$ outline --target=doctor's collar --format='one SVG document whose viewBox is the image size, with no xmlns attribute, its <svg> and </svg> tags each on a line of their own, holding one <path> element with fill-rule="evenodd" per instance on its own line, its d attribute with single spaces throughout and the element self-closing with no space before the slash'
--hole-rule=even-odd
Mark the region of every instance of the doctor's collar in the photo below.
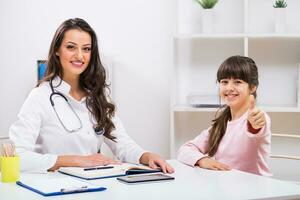
<svg viewBox="0 0 300 200">
<path fill-rule="evenodd" d="M 69 95 L 71 88 L 71 86 L 66 82 L 58 76 L 56 76 L 52 81 L 52 83 L 53 89 L 63 94 L 68 97 L 69 96 L 70 98 L 70 93 Z M 85 103 L 86 101 L 86 96 L 84 97 L 80 100 L 80 103 Z M 49 81 L 49 85 L 51 88 L 51 85 Z"/>
<path fill-rule="evenodd" d="M 71 87 L 68 83 L 63 80 L 58 76 L 56 76 L 52 81 L 53 88 L 58 91 L 64 94 L 69 94 Z"/>
</svg>

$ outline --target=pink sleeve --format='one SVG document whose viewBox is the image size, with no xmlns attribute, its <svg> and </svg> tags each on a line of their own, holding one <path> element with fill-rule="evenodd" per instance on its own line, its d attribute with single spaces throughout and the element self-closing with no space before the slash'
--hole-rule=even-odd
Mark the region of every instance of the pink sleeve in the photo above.
<svg viewBox="0 0 300 200">
<path fill-rule="evenodd" d="M 177 159 L 181 162 L 188 165 L 193 166 L 195 165 L 198 160 L 202 158 L 208 156 L 203 153 L 206 152 L 208 145 L 208 137 L 209 133 L 208 131 L 209 129 L 206 130 L 202 131 L 200 135 L 197 136 L 197 137 L 181 146 L 178 152 L 178 154 Z"/>
</svg>

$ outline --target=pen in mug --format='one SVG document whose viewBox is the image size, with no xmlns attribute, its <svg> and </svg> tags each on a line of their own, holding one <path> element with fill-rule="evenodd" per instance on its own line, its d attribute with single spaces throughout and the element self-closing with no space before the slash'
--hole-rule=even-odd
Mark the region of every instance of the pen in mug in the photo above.
<svg viewBox="0 0 300 200">
<path fill-rule="evenodd" d="M 111 169 L 115 167 L 111 166 L 103 166 L 101 167 L 88 168 L 84 168 L 84 171 L 96 170 L 107 169 Z"/>
<path fill-rule="evenodd" d="M 12 143 L 3 143 L 2 146 L 3 152 L 3 156 L 6 157 L 14 157 L 16 154 L 15 149 L 15 145 Z"/>
</svg>

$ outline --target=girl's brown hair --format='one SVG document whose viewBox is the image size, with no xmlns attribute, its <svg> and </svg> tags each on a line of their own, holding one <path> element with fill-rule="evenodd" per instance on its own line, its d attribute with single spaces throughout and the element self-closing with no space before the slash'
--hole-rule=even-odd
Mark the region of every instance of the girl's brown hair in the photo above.
<svg viewBox="0 0 300 200">
<path fill-rule="evenodd" d="M 44 79 L 37 85 L 39 85 L 43 82 L 52 80 L 58 76 L 61 78 L 63 77 L 63 70 L 59 58 L 56 54 L 61 45 L 64 38 L 65 33 L 69 30 L 75 29 L 86 32 L 91 36 L 92 43 L 91 56 L 90 61 L 86 70 L 80 75 L 79 80 L 79 86 L 87 92 L 86 103 L 87 107 L 92 114 L 95 119 L 96 123 L 94 128 L 96 132 L 103 130 L 105 131 L 104 136 L 112 140 L 116 138 L 110 134 L 115 128 L 112 119 L 115 113 L 115 105 L 109 102 L 107 98 L 108 98 L 109 86 L 106 82 L 106 73 L 104 68 L 101 62 L 99 54 L 97 37 L 94 31 L 87 22 L 82 19 L 76 18 L 74 19 L 70 19 L 63 22 L 56 31 L 50 46 L 47 63 L 46 62 L 47 67 Z"/>
<path fill-rule="evenodd" d="M 248 83 L 250 88 L 256 87 L 257 88 L 259 84 L 258 77 L 258 72 L 257 67 L 255 63 L 251 58 L 242 56 L 233 56 L 226 59 L 221 65 L 218 70 L 217 75 L 217 82 L 219 82 L 223 79 L 233 78 L 234 79 L 240 79 Z M 232 119 L 232 118 L 229 106 L 224 107 L 219 115 L 217 111 L 217 117 L 212 121 L 212 127 L 209 131 L 209 139 L 208 144 L 209 142 L 208 148 L 206 153 L 210 156 L 214 156 L 217 151 L 220 143 L 226 131 L 227 126 L 227 122 Z M 252 94 L 256 99 L 256 89 Z"/>
</svg>

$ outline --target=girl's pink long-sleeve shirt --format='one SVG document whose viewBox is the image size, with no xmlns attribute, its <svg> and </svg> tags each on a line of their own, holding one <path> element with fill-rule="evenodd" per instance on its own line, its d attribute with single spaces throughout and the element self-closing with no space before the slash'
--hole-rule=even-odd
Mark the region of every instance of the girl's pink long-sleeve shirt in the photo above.
<svg viewBox="0 0 300 200">
<path fill-rule="evenodd" d="M 270 154 L 271 134 L 270 126 L 272 125 L 269 117 L 265 112 L 266 120 L 266 124 L 258 133 L 254 134 L 249 132 L 247 126 L 247 121 L 248 111 L 238 119 L 232 121 L 228 121 L 226 132 L 221 141 L 214 157 L 214 159 L 222 163 L 229 165 L 231 168 L 264 176 L 270 176 L 272 175 L 268 167 L 268 159 Z M 198 160 L 209 155 L 204 154 L 208 147 L 209 129 L 205 130 L 197 137 L 181 146 L 178 153 L 178 160 L 188 165 L 194 166 Z"/>
</svg>

